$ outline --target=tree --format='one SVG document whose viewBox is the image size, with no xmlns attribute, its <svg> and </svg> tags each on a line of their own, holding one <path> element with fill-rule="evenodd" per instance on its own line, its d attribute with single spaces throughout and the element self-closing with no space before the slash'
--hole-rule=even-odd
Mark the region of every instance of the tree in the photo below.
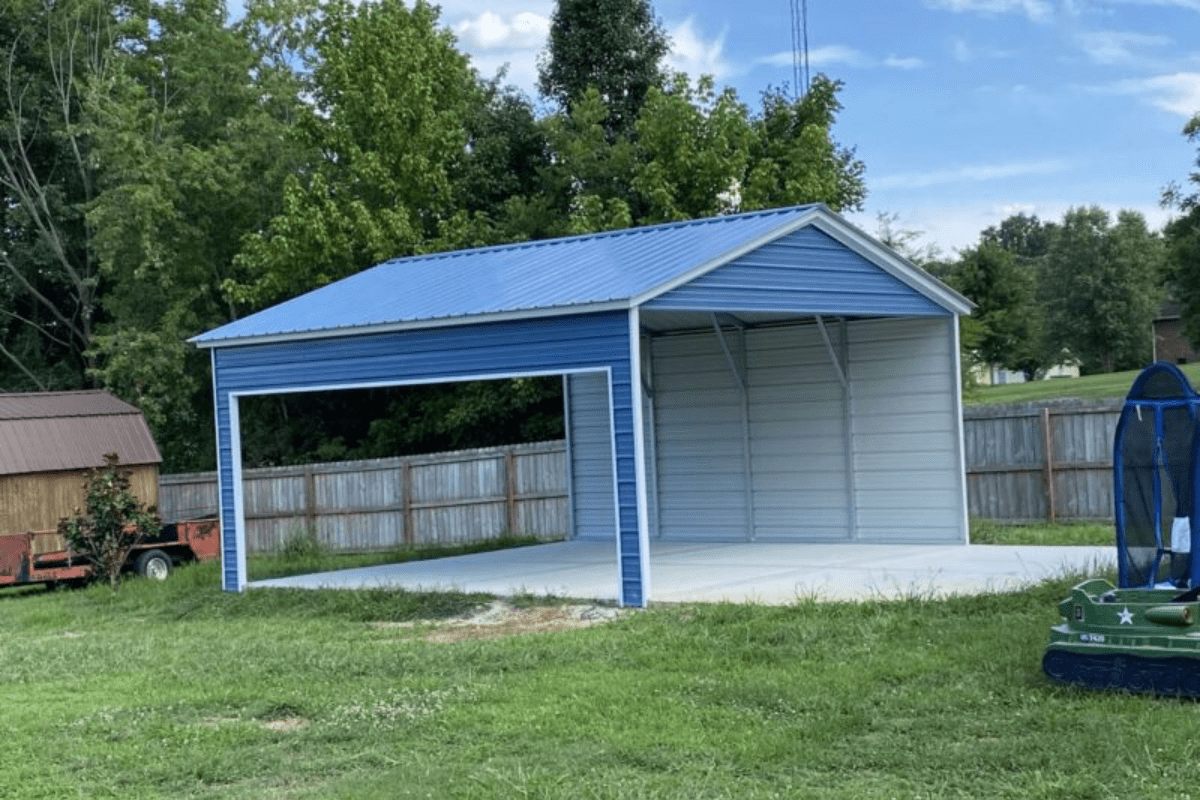
<svg viewBox="0 0 1200 800">
<path fill-rule="evenodd" d="M 1194 164 L 1197 170 L 1189 174 L 1187 181 L 1196 190 L 1189 194 L 1177 183 L 1172 183 L 1163 191 L 1162 205 L 1180 210 L 1181 216 L 1171 221 L 1164 230 L 1168 253 L 1167 281 L 1180 305 L 1187 338 L 1193 343 L 1200 342 L 1200 150 Z M 1200 143 L 1200 113 L 1196 113 L 1184 127 L 1183 132 L 1188 141 Z"/>
<path fill-rule="evenodd" d="M 1038 216 L 1021 212 L 1006 218 L 999 225 L 986 228 L 980 236 L 981 242 L 993 243 L 1020 259 L 1038 259 L 1044 257 L 1048 252 L 1056 234 L 1058 227 L 1055 223 L 1039 221 Z"/>
<path fill-rule="evenodd" d="M 113 592 L 119 590 L 121 573 L 132 551 L 143 539 L 157 533 L 159 520 L 153 508 L 147 508 L 130 492 L 130 472 L 120 469 L 117 453 L 104 455 L 105 466 L 90 470 L 84 485 L 86 498 L 85 511 L 76 510 L 75 514 L 60 521 L 57 532 L 65 537 L 73 551 L 93 563 L 96 570 L 94 574 L 106 578 Z"/>
<path fill-rule="evenodd" d="M 1081 360 L 1083 370 L 1108 372 L 1139 367 L 1151 358 L 1151 324 L 1161 298 L 1161 276 L 1164 254 L 1161 238 L 1149 231 L 1141 214 L 1125 210 L 1118 213 L 1116 225 L 1111 225 L 1108 213 L 1097 207 L 1070 209 L 1064 216 L 1058 233 L 1046 256 L 1046 267 L 1041 288 L 1047 311 L 1048 343 L 1055 349 L 1062 348 Z"/>
<path fill-rule="evenodd" d="M 876 215 L 877 226 L 875 236 L 880 242 L 896 251 L 901 255 L 919 266 L 926 268 L 940 264 L 940 248 L 934 243 L 919 246 L 918 242 L 924 235 L 923 231 L 898 227 L 900 219 L 899 213 L 879 211 Z"/>
<path fill-rule="evenodd" d="M 0 7 L 0 42 L 5 60 L 0 78 L 0 261 L 8 302 L 0 311 L 0 354 L 8 367 L 0 373 L 7 390 L 77 388 L 84 384 L 98 311 L 99 275 L 91 244 L 94 232 L 84 216 L 95 195 L 97 169 L 83 109 L 89 95 L 103 90 L 122 28 L 104 0 L 68 0 L 59 4 L 16 0 Z"/>
<path fill-rule="evenodd" d="M 636 127 L 636 157 L 630 184 L 636 197 L 639 222 L 643 224 L 691 219 L 725 213 L 736 208 L 738 201 L 735 188 L 744 177 L 749 160 L 753 129 L 746 109 L 731 88 L 716 93 L 712 77 L 702 77 L 694 88 L 687 77 L 681 73 L 675 75 L 667 89 L 651 88 Z"/>
<path fill-rule="evenodd" d="M 856 155 L 854 149 L 841 146 L 831 136 L 837 113 L 843 108 L 837 97 L 843 83 L 818 74 L 813 80 L 807 93 L 799 99 L 791 99 L 781 90 L 769 89 L 762 94 L 762 110 L 753 121 L 754 135 L 748 170 L 738 188 L 741 198 L 740 209 L 751 210 L 822 201 L 834 211 L 860 210 L 867 194 L 864 181 L 865 165 Z"/>
<path fill-rule="evenodd" d="M 670 41 L 648 0 L 558 0 L 552 16 L 548 44 L 539 61 L 539 89 L 542 95 L 556 102 L 569 115 L 584 98 L 589 88 L 596 88 L 607 114 L 601 124 L 610 142 L 621 136 L 630 137 L 651 88 L 661 86 L 666 76 L 660 63 L 670 50 Z"/>
<path fill-rule="evenodd" d="M 308 173 L 288 178 L 283 193 L 283 209 L 264 230 L 246 237 L 234 264 L 248 276 L 222 282 L 228 297 L 240 308 L 258 308 L 346 276 L 387 259 L 418 252 L 457 212 L 452 178 L 467 149 L 466 123 L 472 103 L 480 97 L 473 73 L 448 32 L 437 27 L 437 9 L 420 0 L 410 10 L 399 0 L 357 5 L 346 0 L 324 5 L 312 57 L 312 108 L 299 122 L 300 134 L 321 156 Z"/>
<path fill-rule="evenodd" d="M 1043 314 L 1036 298 L 1036 276 L 1030 264 L 1021 262 L 1016 256 L 993 241 L 983 238 L 979 244 L 962 252 L 945 277 L 952 286 L 973 301 L 977 307 L 971 316 L 975 326 L 972 350 L 982 364 L 1023 372 L 1028 380 L 1032 380 L 1047 366 L 1043 348 Z"/>
<path fill-rule="evenodd" d="M 210 464 L 213 431 L 207 357 L 185 344 L 188 337 L 230 319 L 236 313 L 219 291 L 221 282 L 236 277 L 234 259 L 241 236 L 262 229 L 279 209 L 284 180 L 309 160 L 307 151 L 288 133 L 300 113 L 300 79 L 287 67 L 277 66 L 276 53 L 258 50 L 264 28 L 260 21 L 228 26 L 225 5 L 217 0 L 191 0 L 150 6 L 136 44 L 117 53 L 104 90 L 89 97 L 83 109 L 92 126 L 92 150 L 98 162 L 97 193 L 86 217 L 95 233 L 91 245 L 103 283 L 98 305 L 104 312 L 93 337 L 91 374 L 111 391 L 140 407 L 154 431 L 168 470 L 199 470 Z M 248 18 L 258 20 L 260 8 L 252 4 Z"/>
</svg>

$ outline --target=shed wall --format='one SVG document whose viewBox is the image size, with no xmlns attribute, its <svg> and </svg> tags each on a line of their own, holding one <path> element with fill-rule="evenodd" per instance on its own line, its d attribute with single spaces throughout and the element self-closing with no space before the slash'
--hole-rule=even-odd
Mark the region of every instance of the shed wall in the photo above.
<svg viewBox="0 0 1200 800">
<path fill-rule="evenodd" d="M 0 477 L 0 535 L 56 529 L 60 520 L 83 508 L 86 499 L 84 484 L 87 477 L 87 469 L 73 471 L 35 473 Z M 158 505 L 158 466 L 151 465 L 121 465 L 130 472 L 131 492 L 146 505 Z"/>
<path fill-rule="evenodd" d="M 653 342 L 659 536 L 666 539 L 727 541 L 745 539 L 747 520 L 745 441 L 741 396 L 736 379 L 713 330 L 697 333 L 654 338 Z M 732 354 L 740 360 L 743 344 L 741 333 L 729 333 L 726 340 Z"/>
<path fill-rule="evenodd" d="M 806 541 L 843 540 L 851 536 L 850 492 L 847 461 L 845 394 L 828 349 L 815 324 L 800 327 L 752 332 L 750 339 L 751 429 L 754 458 L 753 481 L 757 540 L 788 541 L 801 537 Z M 844 329 L 830 325 L 830 337 L 838 337 Z M 839 338 L 832 338 L 841 358 Z"/>
<path fill-rule="evenodd" d="M 899 319 L 857 322 L 850 326 L 850 368 L 853 402 L 853 440 L 859 537 L 868 542 L 966 542 L 965 474 L 963 468 L 955 319 Z"/>
<path fill-rule="evenodd" d="M 781 541 L 847 539 L 849 534 L 843 390 L 816 325 L 724 332 L 728 358 L 714 331 L 655 339 L 655 379 L 657 411 L 658 485 L 663 538 L 720 541 L 754 539 Z M 745 378 L 748 393 L 744 399 L 729 358 Z"/>
<path fill-rule="evenodd" d="M 567 382 L 567 426 L 569 430 L 570 448 L 568 455 L 571 461 L 572 536 L 579 539 L 611 541 L 615 535 L 611 425 L 608 384 L 603 373 L 572 375 Z"/>
<path fill-rule="evenodd" d="M 737 380 L 714 331 L 659 337 L 654 340 L 658 497 L 662 538 L 680 540 L 836 541 L 853 539 L 882 542 L 963 542 L 966 538 L 961 442 L 957 419 L 957 379 L 952 318 L 875 320 L 827 324 L 831 348 L 814 324 L 724 332 L 735 367 L 743 369 L 748 390 L 745 413 Z M 831 359 L 849 353 L 849 388 L 844 388 Z"/>
</svg>

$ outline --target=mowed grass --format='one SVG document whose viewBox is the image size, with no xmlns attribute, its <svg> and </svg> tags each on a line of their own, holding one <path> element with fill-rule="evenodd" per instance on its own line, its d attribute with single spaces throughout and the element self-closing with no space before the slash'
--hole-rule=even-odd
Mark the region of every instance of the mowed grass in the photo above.
<svg viewBox="0 0 1200 800">
<path fill-rule="evenodd" d="M 973 518 L 970 522 L 970 539 L 973 544 L 1054 546 L 1061 545 L 1074 546 L 1087 545 L 1115 547 L 1116 535 L 1113 522 L 1088 521 L 1072 522 L 1044 522 L 1012 523 Z"/>
<path fill-rule="evenodd" d="M 489 601 L 480 595 L 256 590 L 239 596 L 220 592 L 215 564 L 183 568 L 162 585 L 133 579 L 116 596 L 99 586 L 79 591 L 0 592 L 4 638 L 0 663 L 1 797 L 178 798 L 1130 798 L 1200 795 L 1194 703 L 1070 690 L 1047 683 L 1038 666 L 1057 603 L 1080 576 L 1065 576 L 1020 593 L 956 599 L 824 604 L 801 598 L 784 607 L 723 604 L 651 607 L 602 626 L 557 633 L 432 645 L 420 637 L 431 623 Z"/>
<path fill-rule="evenodd" d="M 964 404 L 969 405 L 980 405 L 1034 402 L 1053 399 L 1070 398 L 1089 400 L 1125 397 L 1141 370 L 1087 376 L 1079 378 L 1059 378 L 1018 384 L 978 387 L 964 392 Z M 1200 383 L 1200 363 L 1183 365 L 1179 367 L 1194 385 Z"/>
</svg>

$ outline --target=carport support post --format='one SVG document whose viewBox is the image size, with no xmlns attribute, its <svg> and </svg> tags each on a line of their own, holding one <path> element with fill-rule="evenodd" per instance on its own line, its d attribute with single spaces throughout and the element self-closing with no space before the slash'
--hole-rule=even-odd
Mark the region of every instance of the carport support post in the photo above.
<svg viewBox="0 0 1200 800">
<path fill-rule="evenodd" d="M 624 433 L 632 439 L 635 499 L 636 505 L 637 593 L 629 591 L 629 575 L 624 574 L 633 564 L 625 550 L 626 544 L 621 523 L 621 498 L 618 496 L 618 544 L 621 569 L 621 605 L 634 605 L 643 607 L 647 605 L 650 587 L 649 550 L 649 524 L 644 427 L 640 313 L 635 305 L 629 312 L 629 377 L 630 431 L 620 431 L 615 402 L 612 409 L 614 442 Z"/>
<path fill-rule="evenodd" d="M 231 392 L 222 392 L 214 386 L 216 417 L 218 488 L 221 528 L 222 587 L 226 591 L 243 592 L 247 586 L 245 520 L 242 488 L 239 398 Z M 213 356 L 215 376 L 215 353 L 214 349 Z"/>
</svg>

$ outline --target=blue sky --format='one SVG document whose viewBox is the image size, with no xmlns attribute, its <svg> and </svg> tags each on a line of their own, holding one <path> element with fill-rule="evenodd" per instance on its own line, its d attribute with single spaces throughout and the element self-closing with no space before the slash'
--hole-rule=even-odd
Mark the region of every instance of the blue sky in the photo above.
<svg viewBox="0 0 1200 800">
<path fill-rule="evenodd" d="M 898 215 L 898 228 L 924 232 L 917 245 L 936 245 L 945 256 L 977 241 L 980 230 L 1020 211 L 1056 221 L 1070 207 L 1088 205 L 1141 211 L 1156 228 L 1170 215 L 1157 204 L 1161 190 L 1169 181 L 1182 181 L 1193 167 L 1197 149 L 1180 135 L 1184 123 L 1200 109 L 1200 0 L 807 0 L 809 69 L 843 81 L 843 110 L 834 133 L 840 143 L 854 147 L 867 166 L 868 197 L 865 211 L 847 216 L 874 234 L 879 212 Z M 791 82 L 793 68 L 789 0 L 655 0 L 654 7 L 674 41 L 671 65 L 692 75 L 710 74 L 754 105 L 762 88 Z M 508 63 L 508 79 L 536 99 L 536 57 L 544 47 L 554 0 L 442 0 L 442 19 L 482 73 L 489 76 Z"/>
</svg>

